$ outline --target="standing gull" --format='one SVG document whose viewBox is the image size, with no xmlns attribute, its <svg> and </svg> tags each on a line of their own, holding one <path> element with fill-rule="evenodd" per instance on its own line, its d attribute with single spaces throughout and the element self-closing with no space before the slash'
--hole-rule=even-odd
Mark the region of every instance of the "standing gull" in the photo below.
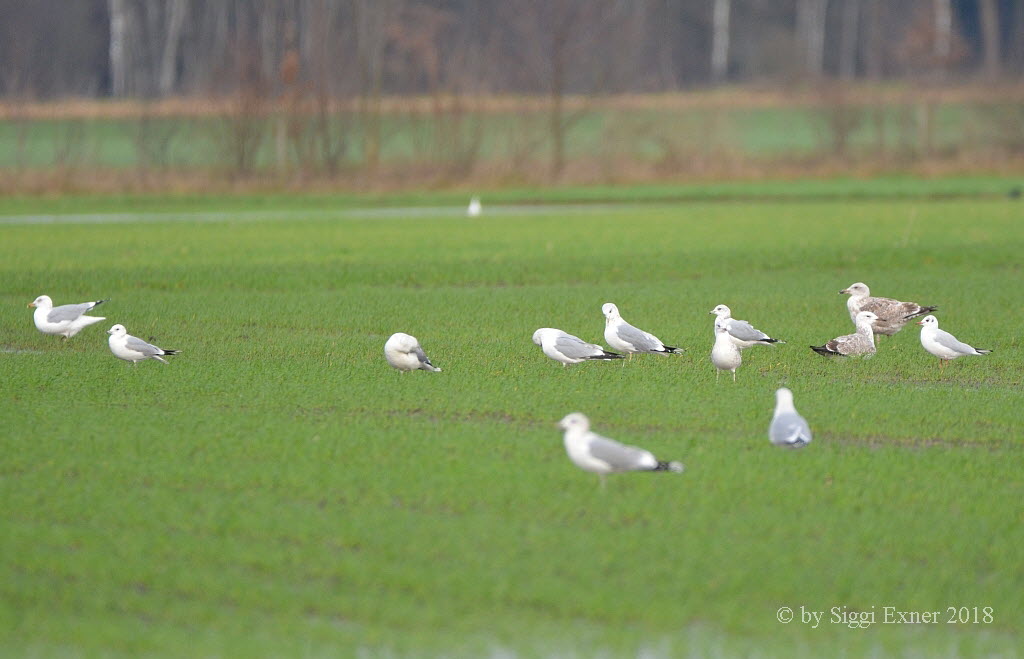
<svg viewBox="0 0 1024 659">
<path fill-rule="evenodd" d="M 388 363 L 402 373 L 415 370 L 424 370 L 439 373 L 442 369 L 435 367 L 425 353 L 418 340 L 411 335 L 399 332 L 392 335 L 385 344 L 384 354 Z"/>
<path fill-rule="evenodd" d="M 605 482 L 605 474 L 633 471 L 656 471 L 683 472 L 684 464 L 674 461 L 670 462 L 660 461 L 649 451 L 636 447 L 623 444 L 590 431 L 589 419 L 583 414 L 577 412 L 565 416 L 558 424 L 564 431 L 564 442 L 567 453 L 572 462 L 582 469 L 599 475 L 602 488 Z"/>
<path fill-rule="evenodd" d="M 721 371 L 726 370 L 731 371 L 734 383 L 736 379 L 736 369 L 741 365 L 742 359 L 740 348 L 733 342 L 729 334 L 726 323 L 722 318 L 716 318 L 714 325 L 715 331 L 715 342 L 710 357 L 713 364 L 716 368 L 716 382 L 718 381 Z"/>
<path fill-rule="evenodd" d="M 107 300 L 100 300 L 77 304 L 71 304 L 54 307 L 51 298 L 46 295 L 41 295 L 27 305 L 36 309 L 33 315 L 34 323 L 39 331 L 46 334 L 61 335 L 65 340 L 73 336 L 86 326 L 105 320 L 105 317 L 95 317 L 83 315 Z"/>
<path fill-rule="evenodd" d="M 479 198 L 475 196 L 471 198 L 471 199 L 467 207 L 467 217 L 480 217 L 482 210 L 482 206 Z"/>
<path fill-rule="evenodd" d="M 873 324 L 873 330 L 875 334 L 891 336 L 900 331 L 909 320 L 936 310 L 937 306 L 922 306 L 914 302 L 902 302 L 894 299 L 870 296 L 870 290 L 866 284 L 858 282 L 839 292 L 851 296 L 847 301 L 847 305 L 851 320 L 856 325 L 857 314 L 861 311 L 871 311 L 879 317 Z"/>
<path fill-rule="evenodd" d="M 126 328 L 120 324 L 116 324 L 107 332 L 110 336 L 108 340 L 109 347 L 114 355 L 119 358 L 136 364 L 140 361 L 147 359 L 154 359 L 168 365 L 168 362 L 161 357 L 178 354 L 180 350 L 165 350 L 144 341 L 127 333 Z"/>
<path fill-rule="evenodd" d="M 871 311 L 862 311 L 857 314 L 856 321 L 857 332 L 832 339 L 821 346 L 810 346 L 816 353 L 827 356 L 848 356 L 872 354 L 876 352 L 872 323 L 879 317 Z"/>
<path fill-rule="evenodd" d="M 940 370 L 945 366 L 946 362 L 966 355 L 979 356 L 990 354 L 992 350 L 977 349 L 958 340 L 955 336 L 939 328 L 937 318 L 933 315 L 929 315 L 917 323 L 922 326 L 920 337 L 922 347 L 931 354 L 939 358 L 940 362 Z"/>
<path fill-rule="evenodd" d="M 666 355 L 671 354 L 681 354 L 683 349 L 665 345 L 662 341 L 652 334 L 634 327 L 622 318 L 616 305 L 612 303 L 605 303 L 602 307 L 602 312 L 606 319 L 606 326 L 604 332 L 605 340 L 612 349 L 629 354 L 631 359 L 633 353 L 646 353 Z"/>
<path fill-rule="evenodd" d="M 787 388 L 783 387 L 776 390 L 776 404 L 773 417 L 769 429 L 769 439 L 773 445 L 794 448 L 801 448 L 807 445 L 812 439 L 811 431 L 805 419 L 796 411 L 793 401 L 793 393 Z"/>
<path fill-rule="evenodd" d="M 535 331 L 532 337 L 533 342 L 542 348 L 543 353 L 550 358 L 560 362 L 565 366 L 589 360 L 595 360 L 622 359 L 622 355 L 607 351 L 600 345 L 588 343 L 577 337 L 558 329 L 550 328 L 542 328 Z"/>
<path fill-rule="evenodd" d="M 715 315 L 723 321 L 730 338 L 736 346 L 742 350 L 755 345 L 771 345 L 785 342 L 771 337 L 765 333 L 753 327 L 749 322 L 732 318 L 730 308 L 721 303 L 708 313 Z"/>
</svg>

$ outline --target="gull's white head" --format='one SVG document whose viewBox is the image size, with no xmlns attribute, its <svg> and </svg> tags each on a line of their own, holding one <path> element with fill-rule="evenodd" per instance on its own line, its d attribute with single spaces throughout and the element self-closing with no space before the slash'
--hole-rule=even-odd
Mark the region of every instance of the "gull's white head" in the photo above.
<svg viewBox="0 0 1024 659">
<path fill-rule="evenodd" d="M 847 288 L 840 291 L 839 293 L 859 297 L 865 297 L 871 295 L 867 285 L 861 282 L 853 284 Z"/>
<path fill-rule="evenodd" d="M 576 412 L 578 413 L 572 413 L 566 416 L 558 422 L 558 426 L 562 429 L 567 431 L 577 429 L 583 431 L 589 430 L 589 420 L 584 414 Z"/>
<path fill-rule="evenodd" d="M 792 391 L 785 387 L 777 388 L 776 395 L 777 403 L 781 405 L 787 405 L 792 406 L 793 402 L 793 396 Z"/>
<path fill-rule="evenodd" d="M 916 324 L 926 327 L 938 328 L 938 323 L 937 318 L 933 315 L 928 315 Z"/>
<path fill-rule="evenodd" d="M 114 336 L 123 336 L 127 334 L 127 330 L 122 324 L 116 324 L 110 328 L 107 333 Z"/>
<path fill-rule="evenodd" d="M 402 351 L 412 351 L 418 344 L 418 340 L 414 337 L 406 333 L 398 332 L 391 336 L 386 343 L 386 348 L 389 347 L 392 349 Z"/>
<path fill-rule="evenodd" d="M 50 297 L 46 295 L 40 295 L 32 302 L 28 304 L 28 307 L 32 307 L 47 308 L 52 307 L 52 301 Z"/>
<path fill-rule="evenodd" d="M 708 313 L 718 316 L 720 318 L 731 318 L 731 309 L 727 306 L 723 304 L 720 304 Z"/>
<path fill-rule="evenodd" d="M 550 328 L 540 328 L 535 331 L 532 337 L 532 342 L 539 346 L 541 345 L 545 335 L 553 329 Z"/>
<path fill-rule="evenodd" d="M 856 317 L 856 324 L 858 327 L 865 323 L 871 325 L 874 321 L 878 320 L 878 316 L 874 313 L 870 311 L 860 311 Z"/>
<path fill-rule="evenodd" d="M 620 316 L 619 311 L 617 307 L 614 303 L 605 303 L 602 307 L 602 312 L 607 319 L 612 319 L 616 318 Z"/>
</svg>

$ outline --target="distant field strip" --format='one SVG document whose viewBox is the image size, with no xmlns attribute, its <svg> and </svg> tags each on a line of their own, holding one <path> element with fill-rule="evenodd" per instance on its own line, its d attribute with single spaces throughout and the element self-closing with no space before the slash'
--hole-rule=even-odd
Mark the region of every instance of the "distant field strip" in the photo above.
<svg viewBox="0 0 1024 659">
<path fill-rule="evenodd" d="M 332 210 L 322 209 L 299 211 L 292 210 L 213 212 L 149 212 L 22 215 L 12 215 L 0 216 L 0 225 L 79 224 L 126 224 L 172 222 L 278 221 L 324 219 L 401 219 L 448 218 L 465 216 L 465 207 L 440 207 L 420 206 L 415 207 L 365 208 Z M 483 217 L 503 217 L 531 216 L 557 213 L 574 214 L 624 212 L 635 208 L 636 204 L 622 203 L 600 203 L 596 204 L 489 206 Z"/>
</svg>

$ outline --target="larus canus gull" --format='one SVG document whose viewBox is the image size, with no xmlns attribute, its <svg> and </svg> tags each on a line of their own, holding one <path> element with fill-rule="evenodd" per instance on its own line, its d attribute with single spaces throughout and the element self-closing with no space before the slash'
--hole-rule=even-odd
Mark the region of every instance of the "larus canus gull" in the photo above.
<svg viewBox="0 0 1024 659">
<path fill-rule="evenodd" d="M 731 318 L 731 310 L 727 305 L 719 304 L 710 313 L 723 320 L 729 336 L 741 351 L 754 345 L 771 345 L 785 342 L 771 337 L 765 333 L 755 328 L 747 321 Z"/>
<path fill-rule="evenodd" d="M 920 337 L 922 347 L 931 354 L 940 359 L 940 371 L 948 361 L 967 355 L 978 356 L 990 354 L 992 350 L 978 349 L 958 340 L 955 336 L 939 328 L 937 318 L 933 315 L 929 315 L 917 323 L 922 326 Z"/>
<path fill-rule="evenodd" d="M 39 331 L 46 334 L 61 335 L 65 340 L 71 337 L 87 326 L 105 320 L 105 317 L 95 317 L 83 315 L 107 300 L 100 300 L 76 304 L 71 304 L 54 307 L 51 297 L 45 295 L 41 295 L 27 305 L 36 309 L 33 315 L 34 323 Z"/>
<path fill-rule="evenodd" d="M 870 311 L 862 311 L 857 314 L 856 321 L 857 333 L 841 336 L 833 339 L 820 346 L 810 346 L 816 353 L 827 356 L 849 356 L 874 354 L 876 350 L 872 328 L 872 323 L 877 319 L 877 315 Z"/>
<path fill-rule="evenodd" d="M 871 297 L 869 286 L 859 281 L 838 293 L 851 296 L 847 301 L 847 305 L 851 320 L 856 325 L 857 314 L 861 311 L 871 311 L 879 317 L 873 324 L 873 330 L 875 334 L 891 336 L 900 331 L 909 320 L 936 310 L 937 306 L 922 306 L 914 302 L 903 302 L 893 299 L 881 297 Z"/>
<path fill-rule="evenodd" d="M 126 328 L 120 324 L 115 324 L 108 332 L 109 336 L 108 343 L 113 354 L 120 359 L 132 362 L 133 366 L 144 359 L 154 359 L 168 365 L 168 362 L 161 357 L 179 354 L 180 350 L 165 350 L 133 336 L 128 334 Z"/>
<path fill-rule="evenodd" d="M 714 323 L 715 333 L 715 342 L 710 357 L 713 364 L 716 368 L 716 383 L 722 370 L 732 371 L 733 382 L 736 380 L 736 369 L 741 365 L 742 359 L 740 348 L 734 343 L 728 332 L 726 321 L 721 318 L 716 318 Z"/>
<path fill-rule="evenodd" d="M 467 207 L 467 211 L 466 212 L 468 217 L 479 217 L 482 212 L 482 206 L 479 198 L 475 196 L 471 198 L 471 199 Z"/>
<path fill-rule="evenodd" d="M 808 422 L 796 411 L 793 401 L 793 393 L 787 388 L 783 387 L 776 390 L 776 404 L 773 417 L 769 429 L 769 439 L 773 445 L 792 448 L 801 448 L 810 443 L 812 437 Z"/>
<path fill-rule="evenodd" d="M 564 366 L 590 360 L 597 360 L 620 359 L 624 357 L 620 354 L 607 351 L 600 345 L 588 343 L 577 337 L 558 329 L 550 328 L 541 328 L 536 330 L 532 337 L 533 342 L 540 347 L 545 355 L 554 360 L 561 362 Z"/>
<path fill-rule="evenodd" d="M 637 328 L 627 322 L 622 318 L 616 305 L 612 303 L 605 303 L 602 307 L 602 312 L 607 320 L 604 335 L 606 341 L 612 349 L 629 354 L 631 359 L 633 353 L 647 353 L 664 355 L 673 354 L 682 354 L 683 349 L 665 345 L 662 341 L 652 334 Z"/>
<path fill-rule="evenodd" d="M 626 445 L 591 432 L 589 420 L 584 414 L 576 412 L 565 416 L 558 424 L 564 431 L 564 442 L 567 453 L 572 462 L 582 469 L 599 475 L 603 488 L 605 474 L 634 471 L 657 471 L 684 472 L 684 464 L 675 461 L 667 462 L 658 460 L 651 452 L 637 447 Z"/>
<path fill-rule="evenodd" d="M 402 373 L 415 370 L 424 370 L 439 373 L 442 369 L 433 365 L 416 338 L 408 334 L 399 332 L 392 335 L 385 344 L 384 354 L 388 363 Z"/>
</svg>

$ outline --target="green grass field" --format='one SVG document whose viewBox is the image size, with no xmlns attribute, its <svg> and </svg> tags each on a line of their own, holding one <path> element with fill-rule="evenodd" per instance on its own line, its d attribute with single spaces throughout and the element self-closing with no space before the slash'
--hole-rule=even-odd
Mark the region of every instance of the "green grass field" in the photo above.
<svg viewBox="0 0 1024 659">
<path fill-rule="evenodd" d="M 14 656 L 924 656 L 1018 656 L 1024 637 L 1024 437 L 1021 343 L 1024 233 L 1019 200 L 792 198 L 779 188 L 750 199 L 707 201 L 665 191 L 659 203 L 487 210 L 475 221 L 439 204 L 434 211 L 352 214 L 356 201 L 283 197 L 258 199 L 0 201 L 0 414 L 0 654 Z M 853 330 L 839 289 L 863 280 L 877 293 L 938 305 L 941 326 L 993 355 L 957 360 L 941 373 L 911 324 L 868 360 L 825 360 L 806 347 Z M 536 327 L 551 326 L 603 343 L 601 304 L 616 301 L 626 319 L 689 351 L 682 356 L 560 367 L 529 341 Z M 686 463 L 686 473 L 612 475 L 606 490 L 568 461 L 555 423 L 571 410 L 588 413 L 596 431 Z M 788 344 L 747 350 L 736 383 L 714 378 L 710 308 L 721 303 Z M 35 331 L 27 303 L 44 292 L 60 304 L 109 297 L 97 311 L 108 318 L 65 343 Z M 766 440 L 775 388 L 789 386 L 816 439 L 803 451 L 776 450 Z M 133 367 L 109 354 L 105 330 L 115 323 L 182 355 Z M 396 330 L 417 335 L 441 373 L 398 374 L 384 363 L 382 344 Z M 27 225 L 28 217 L 76 210 L 89 213 L 156 212 L 148 221 L 107 223 L 100 217 Z M 883 624 L 885 608 L 939 614 L 935 624 Z M 833 622 L 831 608 L 875 614 L 875 624 L 863 629 Z M 818 628 L 801 622 L 801 608 L 826 613 Z M 796 621 L 779 623 L 779 607 L 794 609 Z M 226 215 L 195 219 L 206 208 Z"/>
</svg>

